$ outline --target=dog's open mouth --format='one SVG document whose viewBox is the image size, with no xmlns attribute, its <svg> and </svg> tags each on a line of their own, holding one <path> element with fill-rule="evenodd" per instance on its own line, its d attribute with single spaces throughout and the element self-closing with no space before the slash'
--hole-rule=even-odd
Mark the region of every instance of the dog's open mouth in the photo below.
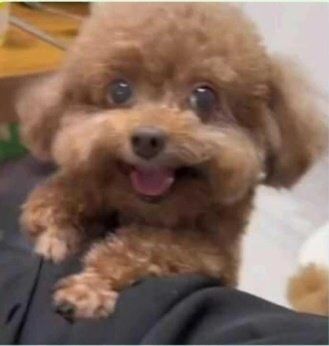
<svg viewBox="0 0 329 346">
<path fill-rule="evenodd" d="M 133 166 L 129 166 L 125 165 L 124 171 L 129 177 L 133 190 L 143 199 L 150 202 L 154 202 L 158 201 L 164 197 L 166 197 L 178 180 L 190 178 L 197 178 L 201 177 L 201 172 L 199 169 L 192 167 L 181 167 L 176 169 L 164 167 L 155 167 Z"/>
<path fill-rule="evenodd" d="M 140 195 L 152 198 L 158 198 L 163 196 L 168 193 L 168 192 L 175 181 L 175 171 L 170 169 L 161 167 L 157 168 L 151 168 L 139 167 L 137 166 L 132 169 L 130 173 L 130 178 L 133 189 Z"/>
</svg>

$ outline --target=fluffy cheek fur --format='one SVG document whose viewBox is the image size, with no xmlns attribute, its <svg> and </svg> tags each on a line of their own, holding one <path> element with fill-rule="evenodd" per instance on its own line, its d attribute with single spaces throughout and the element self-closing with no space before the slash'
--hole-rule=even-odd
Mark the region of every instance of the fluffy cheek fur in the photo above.
<svg viewBox="0 0 329 346">
<path fill-rule="evenodd" d="M 133 165 L 166 166 L 174 169 L 184 166 L 196 167 L 201 173 L 205 193 L 213 196 L 212 202 L 231 203 L 243 197 L 258 181 L 262 173 L 261 156 L 255 144 L 245 132 L 238 128 L 230 128 L 217 125 L 203 125 L 196 116 L 189 112 L 183 112 L 173 109 L 148 107 L 143 109 L 110 111 L 92 115 L 81 115 L 72 120 L 58 133 L 53 146 L 53 154 L 56 160 L 64 169 L 84 171 L 88 174 L 110 175 L 115 176 L 117 172 L 117 162 L 119 161 Z M 142 160 L 133 153 L 131 146 L 131 136 L 136 129 L 143 126 L 160 128 L 168 135 L 167 145 L 163 153 L 154 159 L 147 161 Z M 181 184 L 182 186 L 175 189 L 177 193 L 185 193 L 196 184 L 195 180 L 191 179 Z M 126 184 L 121 184 L 123 189 L 127 189 Z"/>
</svg>

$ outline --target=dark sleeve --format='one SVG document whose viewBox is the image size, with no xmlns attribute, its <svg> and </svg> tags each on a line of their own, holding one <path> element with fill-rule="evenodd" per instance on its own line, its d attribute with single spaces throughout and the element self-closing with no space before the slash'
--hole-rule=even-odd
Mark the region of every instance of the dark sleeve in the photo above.
<svg viewBox="0 0 329 346">
<path fill-rule="evenodd" d="M 78 261 L 72 261 L 60 266 L 44 262 L 27 251 L 11 248 L 2 244 L 0 248 L 0 344 L 170 344 L 328 344 L 328 322 L 326 318 L 296 313 L 243 292 L 237 290 L 221 287 L 219 282 L 198 276 L 188 275 L 169 278 L 147 278 L 121 293 L 115 313 L 107 319 L 87 321 L 81 321 L 71 324 L 55 313 L 51 304 L 52 287 L 59 278 L 79 269 Z"/>
</svg>

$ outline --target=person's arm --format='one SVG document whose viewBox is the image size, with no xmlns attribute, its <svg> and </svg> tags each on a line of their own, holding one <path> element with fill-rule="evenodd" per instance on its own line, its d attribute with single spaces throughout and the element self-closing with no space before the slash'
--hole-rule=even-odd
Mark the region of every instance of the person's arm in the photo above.
<svg viewBox="0 0 329 346">
<path fill-rule="evenodd" d="M 312 315 L 300 314 L 240 291 L 220 286 L 218 281 L 194 275 L 183 275 L 170 278 L 148 278 L 123 291 L 120 296 L 116 310 L 109 318 L 90 321 L 81 321 L 71 324 L 55 312 L 52 303 L 52 288 L 58 278 L 77 271 L 77 261 L 66 262 L 61 265 L 55 265 L 32 256 L 27 252 L 18 251 L 3 245 L 0 249 L 0 263 L 2 271 L 0 277 L 0 343 L 39 344 L 297 344 L 328 344 L 328 319 Z"/>
</svg>

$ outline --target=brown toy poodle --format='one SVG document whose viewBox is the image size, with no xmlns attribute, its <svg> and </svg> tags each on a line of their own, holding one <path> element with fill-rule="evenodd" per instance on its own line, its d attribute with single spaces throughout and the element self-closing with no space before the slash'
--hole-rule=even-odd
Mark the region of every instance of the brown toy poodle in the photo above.
<svg viewBox="0 0 329 346">
<path fill-rule="evenodd" d="M 23 208 L 22 223 L 27 233 L 34 243 L 36 252 L 45 258 L 58 262 L 85 248 L 87 244 L 93 243 L 84 258 L 83 272 L 60 280 L 54 294 L 54 304 L 68 318 L 89 318 L 106 316 L 113 311 L 119 292 L 141 278 L 150 275 L 164 276 L 179 273 L 198 273 L 218 278 L 227 286 L 236 286 L 239 266 L 241 239 L 252 211 L 255 188 L 261 183 L 279 187 L 289 187 L 302 175 L 323 150 L 327 141 L 325 126 L 316 103 L 316 97 L 295 66 L 272 57 L 266 51 L 254 26 L 236 6 L 225 4 L 178 3 L 156 4 L 112 4 L 105 5 L 85 23 L 62 69 L 53 76 L 32 87 L 18 104 L 23 136 L 28 146 L 38 158 L 55 161 L 59 167 L 58 173 L 32 192 Z M 95 228 L 114 212 L 118 213 L 120 222 L 116 230 L 97 242 Z"/>
</svg>

